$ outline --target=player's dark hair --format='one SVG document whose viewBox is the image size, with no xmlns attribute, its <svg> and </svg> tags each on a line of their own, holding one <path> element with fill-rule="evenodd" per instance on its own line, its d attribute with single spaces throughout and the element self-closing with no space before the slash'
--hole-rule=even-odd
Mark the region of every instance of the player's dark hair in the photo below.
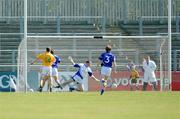
<svg viewBox="0 0 180 119">
<path fill-rule="evenodd" d="M 110 45 L 107 45 L 105 49 L 107 51 L 105 52 L 110 52 L 112 48 L 111 47 Z"/>
<path fill-rule="evenodd" d="M 51 54 L 54 54 L 54 50 L 52 48 L 51 50 Z"/>
<path fill-rule="evenodd" d="M 91 61 L 87 60 L 86 63 L 91 63 Z"/>
<path fill-rule="evenodd" d="M 51 48 L 47 47 L 46 50 L 48 52 L 52 51 L 51 50 Z"/>
</svg>

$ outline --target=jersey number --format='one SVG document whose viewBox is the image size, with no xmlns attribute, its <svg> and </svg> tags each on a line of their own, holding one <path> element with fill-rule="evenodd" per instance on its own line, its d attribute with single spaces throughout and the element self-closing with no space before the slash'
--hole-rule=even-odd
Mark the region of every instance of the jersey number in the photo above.
<svg viewBox="0 0 180 119">
<path fill-rule="evenodd" d="M 104 60 L 105 63 L 109 63 L 110 59 L 109 55 L 108 57 L 107 55 L 105 58 L 105 62 Z"/>
<path fill-rule="evenodd" d="M 52 62 L 51 61 L 51 57 L 46 57 L 46 60 L 44 60 L 48 63 Z"/>
</svg>

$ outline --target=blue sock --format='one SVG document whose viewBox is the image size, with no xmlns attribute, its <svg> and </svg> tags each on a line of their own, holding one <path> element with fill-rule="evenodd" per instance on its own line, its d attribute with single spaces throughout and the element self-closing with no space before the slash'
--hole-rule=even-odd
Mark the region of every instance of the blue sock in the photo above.
<svg viewBox="0 0 180 119">
<path fill-rule="evenodd" d="M 104 89 L 101 89 L 101 91 L 100 95 L 102 95 L 104 93 Z"/>
</svg>

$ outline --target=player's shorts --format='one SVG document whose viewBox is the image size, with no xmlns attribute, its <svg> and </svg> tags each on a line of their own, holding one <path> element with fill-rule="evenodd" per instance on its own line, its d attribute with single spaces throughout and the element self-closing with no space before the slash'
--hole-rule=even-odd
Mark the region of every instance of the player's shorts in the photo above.
<svg viewBox="0 0 180 119">
<path fill-rule="evenodd" d="M 102 66 L 101 69 L 101 75 L 110 76 L 112 71 L 112 69 L 113 68 L 109 67 Z"/>
<path fill-rule="evenodd" d="M 83 84 L 83 79 L 80 79 L 82 78 L 77 75 L 74 75 L 72 78 L 73 80 L 79 84 Z"/>
<path fill-rule="evenodd" d="M 131 79 L 131 84 L 136 84 L 137 83 L 137 79 Z"/>
<path fill-rule="evenodd" d="M 41 71 L 41 75 L 44 76 L 52 76 L 52 67 L 42 66 Z"/>
<path fill-rule="evenodd" d="M 52 76 L 54 76 L 58 77 L 58 69 L 56 68 L 52 68 Z"/>
</svg>

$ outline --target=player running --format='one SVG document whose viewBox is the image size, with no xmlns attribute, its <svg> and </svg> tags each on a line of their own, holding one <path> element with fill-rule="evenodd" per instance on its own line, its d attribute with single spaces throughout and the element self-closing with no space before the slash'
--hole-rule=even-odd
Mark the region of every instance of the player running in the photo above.
<svg viewBox="0 0 180 119">
<path fill-rule="evenodd" d="M 48 89 L 51 93 L 52 89 L 51 84 L 52 68 L 52 65 L 55 61 L 55 57 L 50 53 L 51 49 L 52 48 L 46 48 L 46 51 L 45 52 L 38 55 L 37 56 L 36 60 L 31 63 L 32 64 L 33 64 L 39 60 L 42 62 L 41 75 L 40 86 L 38 90 L 38 91 L 42 92 L 42 90 L 44 86 L 46 81 L 48 81 Z"/>
<path fill-rule="evenodd" d="M 90 60 L 89 62 L 89 60 L 84 63 L 80 63 L 78 64 L 74 62 L 71 56 L 68 57 L 68 58 L 75 68 L 78 68 L 78 71 L 73 75 L 75 76 L 70 77 L 72 78 L 68 80 L 61 84 L 62 87 L 64 87 L 69 84 L 73 82 L 75 83 L 77 87 L 75 88 L 76 87 L 71 87 L 70 91 L 71 89 L 71 91 L 74 90 L 78 91 L 82 91 L 84 90 L 83 87 L 83 80 L 87 79 L 89 75 L 90 78 L 92 78 L 97 81 L 101 81 L 95 77 L 94 76 L 90 67 L 91 67 L 92 64 Z"/>
<path fill-rule="evenodd" d="M 112 49 L 110 45 L 107 45 L 105 49 L 107 51 L 103 53 L 99 56 L 99 62 L 97 64 L 97 69 L 101 63 L 101 85 L 102 83 L 101 87 L 101 91 L 100 94 L 102 95 L 104 93 L 105 89 L 106 86 L 107 88 L 107 81 L 110 77 L 111 76 L 112 68 L 114 68 L 115 73 L 116 71 L 116 64 L 115 55 L 111 53 L 111 49 Z"/>
<path fill-rule="evenodd" d="M 60 83 L 58 77 L 58 66 L 61 62 L 61 58 L 57 55 L 54 54 L 54 50 L 51 50 L 51 54 L 55 57 L 55 61 L 52 65 L 52 77 L 59 87 L 61 88 Z"/>
</svg>

